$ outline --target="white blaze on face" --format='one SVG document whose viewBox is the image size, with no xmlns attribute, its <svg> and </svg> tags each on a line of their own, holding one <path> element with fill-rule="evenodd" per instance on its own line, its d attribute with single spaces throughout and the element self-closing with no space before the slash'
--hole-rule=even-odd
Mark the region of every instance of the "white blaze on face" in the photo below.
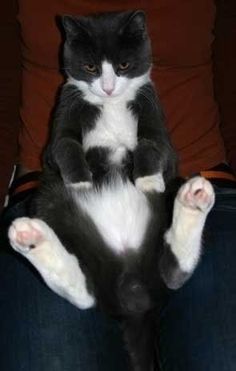
<svg viewBox="0 0 236 371">
<path fill-rule="evenodd" d="M 114 90 L 115 90 L 116 84 L 116 79 L 117 77 L 114 71 L 112 64 L 111 64 L 106 61 L 105 60 L 102 64 L 102 73 L 100 81 L 101 87 L 104 92 L 108 95 L 111 95 Z"/>
<path fill-rule="evenodd" d="M 100 76 L 94 78 L 92 82 L 89 83 L 85 81 L 79 80 L 74 79 L 71 75 L 68 76 L 67 84 L 71 84 L 77 87 L 84 95 L 84 99 L 89 102 L 93 104 L 103 104 L 109 102 L 118 103 L 122 101 L 126 104 L 130 101 L 134 99 L 139 88 L 150 81 L 150 70 L 144 74 L 136 77 L 130 78 L 126 76 L 118 76 L 115 72 L 111 63 L 103 61 L 101 66 L 102 72 Z"/>
</svg>

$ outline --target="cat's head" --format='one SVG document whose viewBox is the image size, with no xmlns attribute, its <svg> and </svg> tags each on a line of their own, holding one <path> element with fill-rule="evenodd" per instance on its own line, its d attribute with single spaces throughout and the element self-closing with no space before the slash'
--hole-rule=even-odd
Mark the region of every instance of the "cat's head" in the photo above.
<svg viewBox="0 0 236 371">
<path fill-rule="evenodd" d="M 139 84 L 145 83 L 148 78 L 151 65 L 151 52 L 150 41 L 146 30 L 145 15 L 142 11 L 128 11 L 130 12 L 108 13 L 86 17 L 82 17 L 64 16 L 62 19 L 66 37 L 64 48 L 64 68 L 69 78 L 86 94 L 92 99 L 95 98 L 105 99 L 113 97 L 121 96 L 130 89 Z"/>
</svg>

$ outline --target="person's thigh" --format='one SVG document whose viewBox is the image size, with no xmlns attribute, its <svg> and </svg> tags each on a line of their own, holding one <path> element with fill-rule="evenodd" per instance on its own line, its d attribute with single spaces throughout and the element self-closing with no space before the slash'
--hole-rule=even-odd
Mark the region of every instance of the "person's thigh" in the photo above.
<svg viewBox="0 0 236 371">
<path fill-rule="evenodd" d="M 126 357 L 119 328 L 116 322 L 106 318 L 102 313 L 95 309 L 82 311 L 71 305 L 48 289 L 34 270 L 27 262 L 13 253 L 0 253 L 0 371 L 7 371 L 108 371 L 112 370 L 117 371 L 126 370 Z"/>
<path fill-rule="evenodd" d="M 236 371 L 236 365 L 236 191 L 232 190 L 217 196 L 216 204 L 208 218 L 203 241 L 204 249 L 201 261 L 194 275 L 184 287 L 171 295 L 169 304 L 163 314 L 161 324 L 159 345 L 161 362 L 161 370 L 166 371 Z"/>
</svg>

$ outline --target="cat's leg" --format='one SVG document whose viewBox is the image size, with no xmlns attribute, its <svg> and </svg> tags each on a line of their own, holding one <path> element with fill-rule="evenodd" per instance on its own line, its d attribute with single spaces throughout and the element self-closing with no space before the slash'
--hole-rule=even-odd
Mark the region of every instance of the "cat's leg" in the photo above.
<svg viewBox="0 0 236 371">
<path fill-rule="evenodd" d="M 71 187 L 74 189 L 79 189 L 90 188 L 92 185 L 92 176 L 87 162 L 85 156 L 82 146 L 79 142 L 71 138 L 62 138 L 53 149 L 53 156 L 59 168 L 64 182 L 67 187 Z"/>
<path fill-rule="evenodd" d="M 166 284 L 169 288 L 176 289 L 180 287 L 191 275 L 199 260 L 201 252 L 201 244 L 202 234 L 206 218 L 214 203 L 215 197 L 213 188 L 209 181 L 201 177 L 194 177 L 186 182 L 179 190 L 175 199 L 172 222 L 171 226 L 164 236 L 165 242 L 165 248 L 164 253 L 160 262 L 160 267 L 162 276 Z"/>
<path fill-rule="evenodd" d="M 176 155 L 171 145 L 164 122 L 162 110 L 154 89 L 153 84 L 150 83 L 143 85 L 137 94 L 134 105 L 131 107 L 138 118 L 138 143 L 134 151 L 134 167 L 133 174 L 136 186 L 146 193 L 155 191 L 159 193 L 163 192 L 168 181 L 176 177 L 177 164 Z"/>
<path fill-rule="evenodd" d="M 68 300 L 81 309 L 85 309 L 89 308 L 95 304 L 95 299 L 88 293 L 86 286 L 86 279 L 75 256 L 68 253 L 59 240 L 54 232 L 46 223 L 39 219 L 32 219 L 24 217 L 15 219 L 9 229 L 9 239 L 12 247 L 18 252 L 30 261 L 39 272 L 49 287 L 58 294 Z"/>
<path fill-rule="evenodd" d="M 139 142 L 134 152 L 134 169 L 133 173 L 136 187 L 144 192 L 150 192 L 155 191 L 161 193 L 165 191 L 165 185 L 162 168 L 158 156 L 154 143 L 150 140 L 141 139 Z"/>
</svg>

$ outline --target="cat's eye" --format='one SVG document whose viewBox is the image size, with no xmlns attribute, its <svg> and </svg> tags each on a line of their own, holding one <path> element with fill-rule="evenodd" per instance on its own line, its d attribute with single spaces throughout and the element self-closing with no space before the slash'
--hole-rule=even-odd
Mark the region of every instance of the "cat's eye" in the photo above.
<svg viewBox="0 0 236 371">
<path fill-rule="evenodd" d="M 122 62 L 124 63 L 120 63 L 118 67 L 120 69 L 118 70 L 124 71 L 128 69 L 130 67 L 130 63 L 128 62 Z"/>
<path fill-rule="evenodd" d="M 90 73 L 95 74 L 97 73 L 98 69 L 96 65 L 94 64 L 85 64 L 84 67 L 85 70 Z"/>
</svg>

